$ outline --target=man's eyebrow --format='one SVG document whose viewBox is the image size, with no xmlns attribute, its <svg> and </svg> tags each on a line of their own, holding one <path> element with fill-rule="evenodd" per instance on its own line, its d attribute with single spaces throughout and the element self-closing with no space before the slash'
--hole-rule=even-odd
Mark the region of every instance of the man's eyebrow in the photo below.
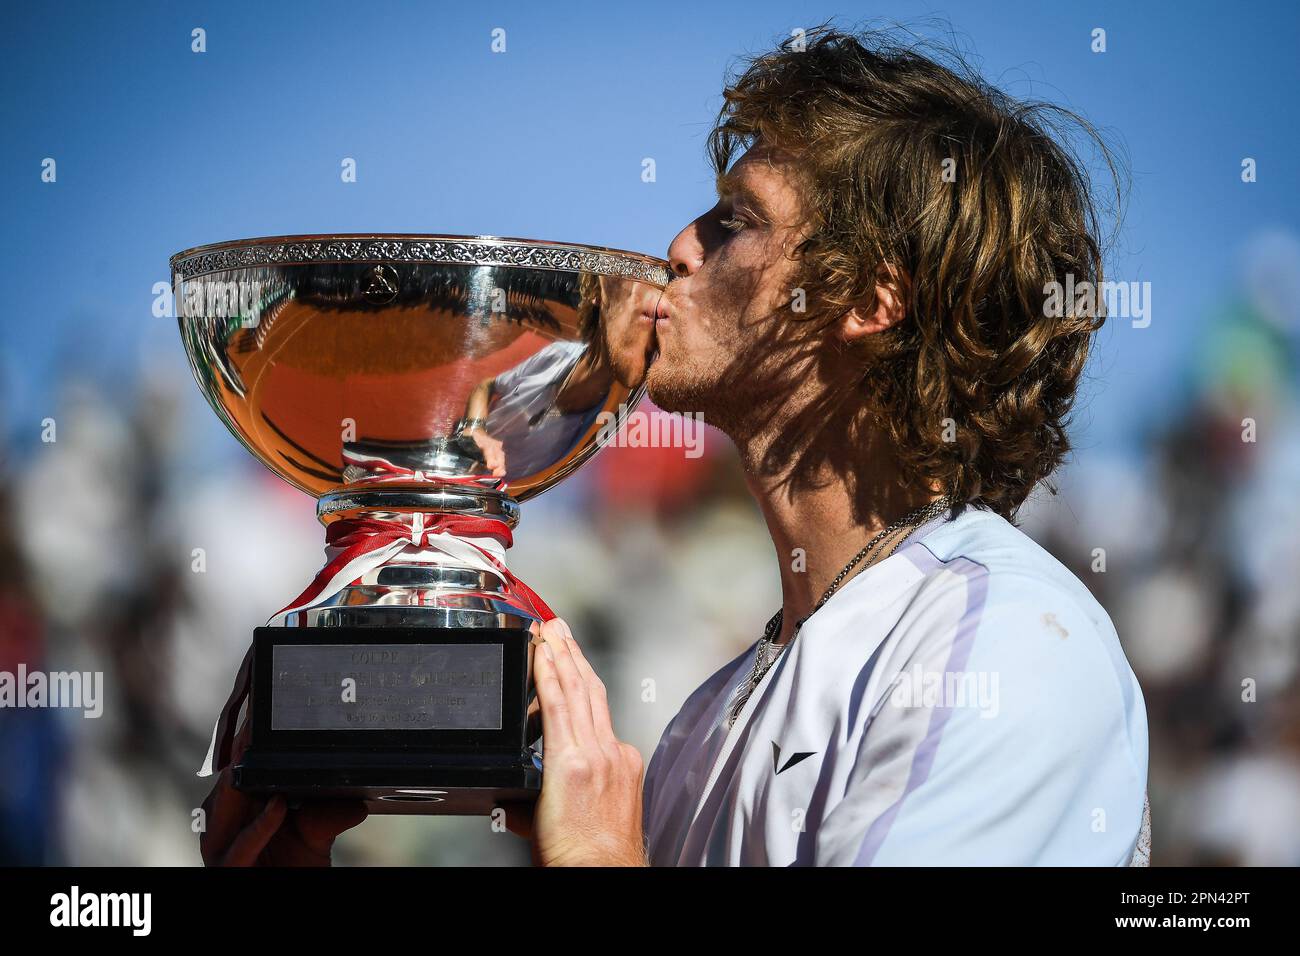
<svg viewBox="0 0 1300 956">
<path fill-rule="evenodd" d="M 717 173 L 715 186 L 719 200 L 734 196 L 740 197 L 747 205 L 751 206 L 754 214 L 766 220 L 771 220 L 770 213 L 766 205 L 749 186 L 748 186 L 733 172 Z"/>
</svg>

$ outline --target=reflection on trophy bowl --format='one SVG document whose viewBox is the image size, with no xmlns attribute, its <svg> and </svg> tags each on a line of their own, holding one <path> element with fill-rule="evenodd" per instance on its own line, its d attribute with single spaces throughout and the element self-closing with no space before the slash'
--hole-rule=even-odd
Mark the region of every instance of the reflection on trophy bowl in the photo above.
<svg viewBox="0 0 1300 956">
<path fill-rule="evenodd" d="M 476 387 L 494 378 L 519 394 L 495 396 L 510 407 L 495 413 L 505 445 L 504 477 L 514 498 L 522 501 L 555 483 L 595 451 L 598 433 L 587 419 L 630 405 L 638 395 L 658 296 L 667 279 L 665 263 L 652 257 L 591 247 L 484 237 L 428 236 L 276 237 L 206 246 L 176 254 L 172 261 L 182 336 L 200 389 L 229 427 L 270 470 L 317 497 L 348 488 L 393 484 L 431 488 L 481 472 L 484 458 L 456 431 Z M 556 395 L 575 358 L 590 350 L 583 387 Z M 526 428 L 531 418 L 546 422 L 546 428 Z M 637 336 L 637 322 L 650 334 Z"/>
<path fill-rule="evenodd" d="M 275 769 L 262 781 L 255 760 L 243 763 L 247 788 L 331 795 L 355 793 L 358 750 L 409 749 L 408 733 L 424 733 L 441 754 L 477 754 L 516 745 L 529 669 L 527 629 L 550 611 L 504 564 L 522 502 L 573 472 L 612 436 L 640 396 L 655 346 L 653 314 L 669 275 L 662 259 L 597 247 L 501 238 L 430 235 L 339 235 L 257 239 L 192 248 L 171 258 L 180 332 L 199 387 L 221 420 L 271 471 L 318 499 L 317 513 L 326 525 L 329 562 L 313 584 L 255 636 L 253 659 L 253 754 L 276 753 Z M 400 784 L 365 788 L 368 800 L 456 802 L 438 785 L 468 777 L 459 757 L 441 774 L 401 773 Z M 296 765 L 304 781 L 295 789 L 285 753 L 345 745 L 353 761 L 332 788 L 320 780 L 320 759 Z M 357 701 L 339 701 L 321 693 L 323 684 L 344 671 L 355 679 Z M 484 812 L 474 801 L 436 812 Z M 329 646 L 310 635 L 331 627 Z"/>
</svg>

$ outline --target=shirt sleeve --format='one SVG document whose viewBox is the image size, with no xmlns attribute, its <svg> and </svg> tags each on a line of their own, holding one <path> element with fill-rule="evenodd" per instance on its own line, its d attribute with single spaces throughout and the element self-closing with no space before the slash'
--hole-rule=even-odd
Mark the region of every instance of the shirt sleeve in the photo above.
<svg viewBox="0 0 1300 956">
<path fill-rule="evenodd" d="M 822 822 L 815 839 L 815 863 L 831 865 L 1125 865 L 1133 854 L 1141 827 L 1146 776 L 1146 722 L 1140 692 L 1109 624 L 1090 616 L 1063 592 L 1042 588 L 1012 602 L 990 603 L 984 582 L 973 573 L 952 600 L 929 602 L 930 610 L 916 619 L 903 666 L 869 714 L 843 798 Z"/>
</svg>

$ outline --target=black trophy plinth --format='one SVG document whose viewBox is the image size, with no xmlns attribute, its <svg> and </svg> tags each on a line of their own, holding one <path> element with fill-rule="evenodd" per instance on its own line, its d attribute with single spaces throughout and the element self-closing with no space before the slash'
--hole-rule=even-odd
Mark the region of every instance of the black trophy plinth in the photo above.
<svg viewBox="0 0 1300 956">
<path fill-rule="evenodd" d="M 518 628 L 362 627 L 258 628 L 254 633 L 249 748 L 233 769 L 235 788 L 258 794 L 282 794 L 291 799 L 362 799 L 371 813 L 485 815 L 504 803 L 535 800 L 541 786 L 541 765 L 526 739 L 530 631 Z"/>
</svg>

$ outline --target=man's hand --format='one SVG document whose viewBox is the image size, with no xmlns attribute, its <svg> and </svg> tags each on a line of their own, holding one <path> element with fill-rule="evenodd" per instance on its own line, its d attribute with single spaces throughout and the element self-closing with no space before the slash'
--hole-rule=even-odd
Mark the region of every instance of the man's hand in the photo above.
<svg viewBox="0 0 1300 956">
<path fill-rule="evenodd" d="M 363 804 L 358 801 L 310 802 L 297 809 L 289 809 L 284 798 L 278 795 L 266 801 L 234 789 L 231 766 L 221 771 L 203 807 L 207 827 L 200 837 L 201 854 L 206 866 L 330 866 L 332 845 L 338 835 L 362 822 L 367 815 Z M 233 745 L 231 765 L 239 760 L 248 743 L 249 728 L 247 722 Z"/>
<path fill-rule="evenodd" d="M 520 807 L 507 808 L 507 824 L 512 831 L 532 838 L 534 863 L 544 866 L 647 866 L 642 831 L 642 790 L 643 762 L 638 749 L 615 738 L 604 686 L 584 657 L 565 622 L 556 619 L 544 624 L 535 640 L 534 676 L 544 741 L 543 789 L 529 821 Z"/>
<path fill-rule="evenodd" d="M 501 440 L 491 437 L 481 426 L 464 433 L 473 440 L 480 450 L 484 457 L 485 463 L 492 475 L 500 477 L 506 475 L 506 465 L 504 449 L 504 444 Z"/>
</svg>

